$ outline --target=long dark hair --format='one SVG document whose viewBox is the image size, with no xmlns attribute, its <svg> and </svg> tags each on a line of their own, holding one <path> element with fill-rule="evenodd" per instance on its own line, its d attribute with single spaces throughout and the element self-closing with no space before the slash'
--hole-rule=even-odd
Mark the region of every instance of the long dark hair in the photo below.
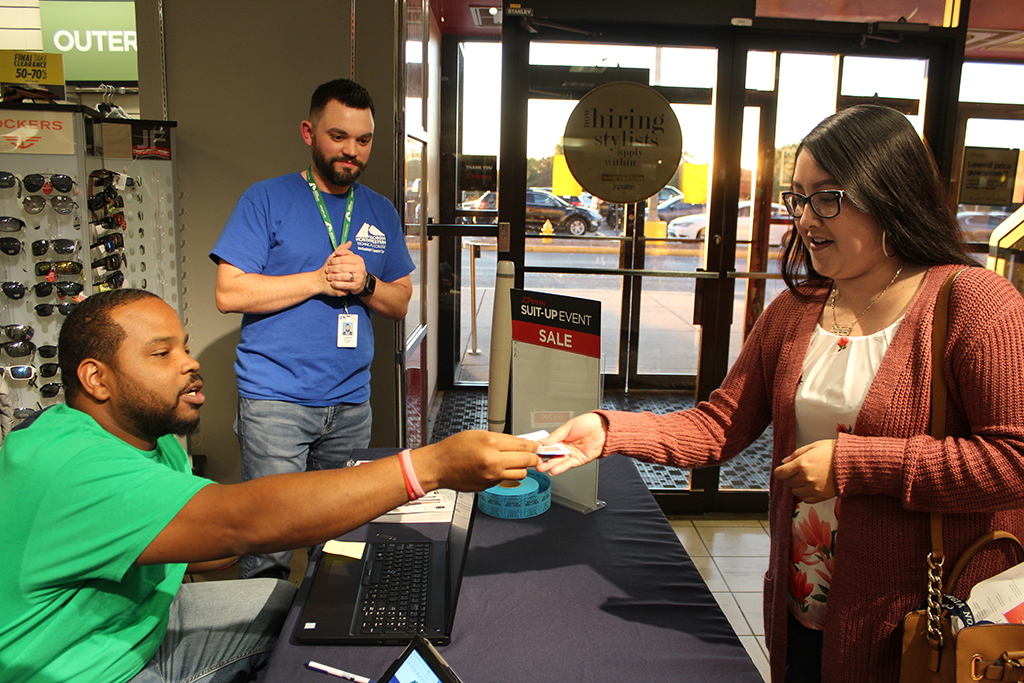
<svg viewBox="0 0 1024 683">
<path fill-rule="evenodd" d="M 947 203 L 947 194 L 930 150 L 904 115 L 891 108 L 875 105 L 857 105 L 835 113 L 817 125 L 800 143 L 795 157 L 806 149 L 823 169 L 832 176 L 846 193 L 844 198 L 870 217 L 885 231 L 887 251 L 894 252 L 906 263 L 925 265 L 953 264 L 976 265 L 966 251 L 959 226 Z M 789 288 L 795 291 L 802 284 L 822 284 L 827 280 L 814 270 L 808 251 L 795 230 L 780 258 L 783 278 Z"/>
</svg>

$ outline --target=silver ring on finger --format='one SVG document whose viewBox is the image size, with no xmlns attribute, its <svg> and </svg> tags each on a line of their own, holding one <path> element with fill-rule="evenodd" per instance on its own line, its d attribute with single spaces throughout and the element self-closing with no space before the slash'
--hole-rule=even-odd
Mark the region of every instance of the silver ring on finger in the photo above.
<svg viewBox="0 0 1024 683">
<path fill-rule="evenodd" d="M 354 280 L 354 272 L 350 272 L 349 275 L 349 282 L 353 282 Z"/>
</svg>

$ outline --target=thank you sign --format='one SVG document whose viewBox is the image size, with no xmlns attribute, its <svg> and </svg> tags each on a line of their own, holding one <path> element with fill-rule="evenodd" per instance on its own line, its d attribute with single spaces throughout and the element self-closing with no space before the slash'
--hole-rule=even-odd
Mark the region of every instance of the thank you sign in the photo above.
<svg viewBox="0 0 1024 683">
<path fill-rule="evenodd" d="M 563 149 L 568 167 L 581 186 L 595 196 L 612 203 L 630 203 L 644 200 L 661 190 L 677 172 L 682 150 L 682 135 L 678 120 L 668 101 L 651 86 L 633 82 L 614 82 L 597 87 L 582 98 L 570 116 L 563 137 Z"/>
</svg>

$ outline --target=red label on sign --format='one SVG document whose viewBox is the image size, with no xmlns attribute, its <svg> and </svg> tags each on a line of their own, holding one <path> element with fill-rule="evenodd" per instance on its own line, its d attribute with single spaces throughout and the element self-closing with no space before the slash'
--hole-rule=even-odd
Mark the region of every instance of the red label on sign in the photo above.
<svg viewBox="0 0 1024 683">
<path fill-rule="evenodd" d="M 601 340 L 599 335 L 588 334 L 577 330 L 571 330 L 516 320 L 512 321 L 512 340 L 520 341 L 550 348 L 559 349 L 600 359 Z"/>
</svg>

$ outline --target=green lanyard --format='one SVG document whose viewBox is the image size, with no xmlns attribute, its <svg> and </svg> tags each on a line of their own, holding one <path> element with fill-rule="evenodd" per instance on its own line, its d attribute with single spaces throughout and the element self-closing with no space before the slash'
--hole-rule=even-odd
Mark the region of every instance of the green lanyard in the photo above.
<svg viewBox="0 0 1024 683">
<path fill-rule="evenodd" d="M 307 172 L 307 181 L 313 194 L 331 241 L 333 249 L 337 249 L 338 245 L 333 229 L 333 225 L 319 190 L 314 180 L 310 166 Z M 341 243 L 346 243 L 350 225 L 354 202 L 354 184 L 349 188 L 344 220 Z"/>
</svg>

